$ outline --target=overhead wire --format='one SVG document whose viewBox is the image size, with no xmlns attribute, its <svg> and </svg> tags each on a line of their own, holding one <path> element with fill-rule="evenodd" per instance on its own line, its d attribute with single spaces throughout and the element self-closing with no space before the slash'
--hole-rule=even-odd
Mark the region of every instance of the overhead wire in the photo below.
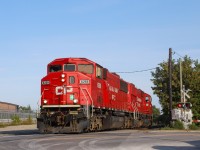
<svg viewBox="0 0 200 150">
<path fill-rule="evenodd" d="M 130 71 L 124 72 L 126 71 L 122 72 L 123 71 L 119 72 L 114 72 L 116 73 L 120 73 L 118 74 L 123 73 L 137 73 L 149 71 L 154 70 L 158 67 L 156 67 L 154 68 L 146 69 L 142 70 Z M 173 49 L 174 54 L 178 55 L 179 57 L 184 58 L 184 57 L 175 51 Z M 180 61 L 175 61 L 178 62 Z"/>
<path fill-rule="evenodd" d="M 114 72 L 117 73 L 136 73 L 149 71 L 156 69 L 157 68 L 149 68 L 151 69 L 140 70 L 127 72 Z"/>
<path fill-rule="evenodd" d="M 173 49 L 174 54 L 178 55 L 179 57 L 184 58 L 184 57 L 175 51 Z"/>
</svg>

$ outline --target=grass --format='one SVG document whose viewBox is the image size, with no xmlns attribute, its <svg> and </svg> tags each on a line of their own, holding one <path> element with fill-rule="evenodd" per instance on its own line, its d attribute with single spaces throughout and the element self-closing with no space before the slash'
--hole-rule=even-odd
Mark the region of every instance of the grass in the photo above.
<svg viewBox="0 0 200 150">
<path fill-rule="evenodd" d="M 185 130 L 185 129 L 182 122 L 177 120 L 178 121 L 174 121 L 171 126 L 166 126 L 160 129 L 163 130 Z M 188 126 L 189 130 L 200 130 L 200 127 L 198 126 L 194 123 L 192 123 L 192 124 Z"/>
<path fill-rule="evenodd" d="M 22 122 L 18 124 L 14 123 L 10 122 L 12 123 L 0 123 L 0 128 L 4 128 L 9 126 L 13 126 L 24 125 L 29 125 L 36 124 L 34 122 L 32 123 L 26 121 L 22 121 Z"/>
<path fill-rule="evenodd" d="M 198 126 L 194 123 L 193 122 L 190 126 L 189 124 L 189 129 L 192 130 L 200 130 L 200 127 Z"/>
<path fill-rule="evenodd" d="M 0 128 L 4 128 L 4 127 L 8 126 L 8 124 L 2 123 L 0 123 Z"/>
<path fill-rule="evenodd" d="M 23 120 L 20 119 L 19 116 L 15 115 L 11 117 L 11 120 L 13 120 L 9 123 L 0 123 L 0 128 L 3 128 L 9 126 L 24 125 L 29 125 L 34 124 L 34 122 L 31 116 L 30 115 L 27 119 Z"/>
</svg>

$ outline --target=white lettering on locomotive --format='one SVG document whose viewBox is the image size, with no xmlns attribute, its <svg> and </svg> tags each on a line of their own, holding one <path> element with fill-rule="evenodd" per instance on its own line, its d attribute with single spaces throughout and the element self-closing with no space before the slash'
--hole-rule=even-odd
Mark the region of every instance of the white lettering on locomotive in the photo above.
<svg viewBox="0 0 200 150">
<path fill-rule="evenodd" d="M 64 95 L 68 92 L 73 92 L 73 90 L 72 86 L 62 87 L 64 86 L 57 86 L 55 89 L 56 96 L 57 95 Z"/>
<path fill-rule="evenodd" d="M 116 100 L 116 95 L 112 95 L 112 100 Z"/>
<path fill-rule="evenodd" d="M 110 86 L 109 85 L 109 90 L 112 91 L 112 87 Z"/>
<path fill-rule="evenodd" d="M 41 84 L 44 85 L 49 85 L 50 83 L 50 81 L 42 81 Z"/>
<path fill-rule="evenodd" d="M 118 89 L 116 87 L 114 91 L 116 92 L 114 93 L 118 93 Z"/>
<path fill-rule="evenodd" d="M 141 104 L 139 103 L 137 103 L 137 107 L 141 107 Z"/>
<path fill-rule="evenodd" d="M 55 89 L 56 96 L 57 95 L 63 95 L 64 93 L 63 87 L 61 86 L 57 86 Z"/>
<path fill-rule="evenodd" d="M 137 97 L 137 101 L 140 102 L 142 102 L 141 98 Z"/>
<path fill-rule="evenodd" d="M 73 90 L 72 86 L 67 86 L 66 89 L 67 89 L 66 92 L 73 92 Z"/>
<path fill-rule="evenodd" d="M 80 80 L 80 84 L 90 84 L 90 80 Z"/>
<path fill-rule="evenodd" d="M 109 86 L 109 90 L 113 92 L 118 93 L 119 90 L 118 89 L 111 86 Z"/>
</svg>

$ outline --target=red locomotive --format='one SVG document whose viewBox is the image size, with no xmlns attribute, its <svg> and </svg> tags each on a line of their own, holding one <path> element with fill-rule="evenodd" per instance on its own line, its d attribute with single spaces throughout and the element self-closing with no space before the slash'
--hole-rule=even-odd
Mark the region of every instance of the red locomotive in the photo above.
<svg viewBox="0 0 200 150">
<path fill-rule="evenodd" d="M 47 74 L 41 81 L 41 107 L 40 114 L 37 119 L 37 126 L 41 133 L 59 133 L 84 132 L 124 128 L 146 127 L 152 125 L 152 103 L 151 96 L 141 90 L 136 88 L 134 84 L 129 83 L 120 78 L 120 76 L 115 73 L 110 73 L 107 69 L 92 61 L 85 58 L 61 58 L 55 60 L 48 64 L 47 69 Z"/>
</svg>

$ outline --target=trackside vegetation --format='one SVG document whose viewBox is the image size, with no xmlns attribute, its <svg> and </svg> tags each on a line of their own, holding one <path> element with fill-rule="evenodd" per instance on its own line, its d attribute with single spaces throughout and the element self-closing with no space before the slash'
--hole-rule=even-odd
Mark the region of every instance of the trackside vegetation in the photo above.
<svg viewBox="0 0 200 150">
<path fill-rule="evenodd" d="M 190 89 L 193 91 L 189 92 L 190 98 L 191 99 L 187 99 L 187 102 L 190 102 L 192 105 L 193 120 L 200 120 L 200 65 L 198 61 L 199 60 L 194 60 L 187 56 L 185 56 L 182 60 L 182 71 L 183 85 L 185 85 L 185 89 Z M 163 61 L 162 63 L 158 64 L 158 66 L 155 71 L 151 71 L 152 77 L 151 82 L 152 80 L 153 85 L 152 89 L 155 95 L 159 98 L 159 102 L 162 108 L 162 115 L 158 117 L 157 116 L 157 121 L 162 122 L 162 124 L 167 125 L 169 121 L 169 96 L 168 83 L 169 79 L 168 74 L 168 61 Z M 180 94 L 180 60 L 178 59 L 173 59 L 172 64 L 172 109 L 177 108 L 177 103 L 180 102 L 181 97 Z M 192 124 L 189 128 L 194 129 L 199 128 L 200 124 L 196 123 L 198 124 Z M 173 128 L 181 128 L 181 124 L 177 122 L 176 121 Z"/>
<path fill-rule="evenodd" d="M 27 119 L 22 119 L 24 120 L 20 119 L 20 117 L 16 115 L 12 116 L 11 119 L 12 121 L 8 123 L 0 123 L 0 128 L 6 127 L 9 126 L 24 125 L 28 125 L 35 124 L 30 114 Z"/>
</svg>

